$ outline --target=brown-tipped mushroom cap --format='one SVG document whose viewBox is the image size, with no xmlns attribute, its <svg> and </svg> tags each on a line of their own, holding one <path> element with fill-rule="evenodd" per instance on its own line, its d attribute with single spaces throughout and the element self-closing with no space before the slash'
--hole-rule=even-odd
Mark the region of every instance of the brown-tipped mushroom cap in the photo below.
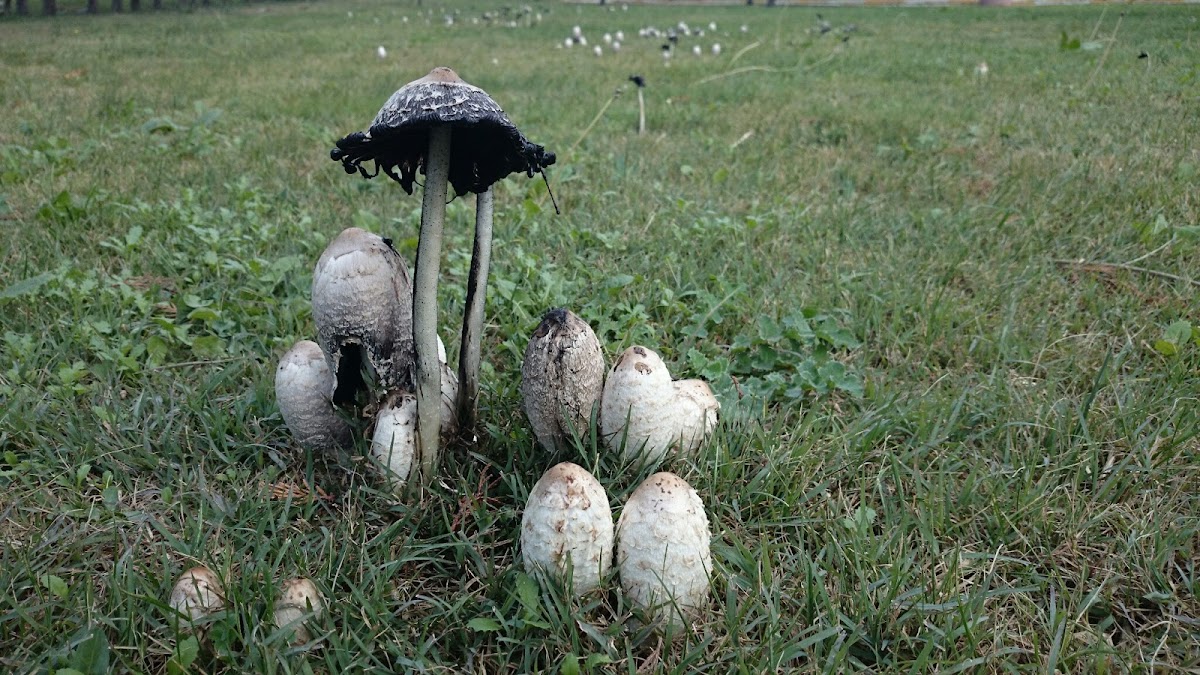
<svg viewBox="0 0 1200 675">
<path fill-rule="evenodd" d="M 523 172 L 530 176 L 555 163 L 555 155 L 526 139 L 494 100 L 483 90 L 465 82 L 449 67 L 437 67 L 424 77 L 404 85 L 390 97 L 366 132 L 354 132 L 338 141 L 330 157 L 341 162 L 348 173 L 358 172 L 366 178 L 375 177 L 380 169 L 411 194 L 417 169 L 424 171 L 429 144 L 429 130 L 435 126 L 453 127 L 454 141 L 451 147 L 449 181 L 458 195 L 484 192 L 493 184 L 512 173 Z M 364 161 L 376 162 L 376 173 L 371 175 L 361 166 Z"/>
<path fill-rule="evenodd" d="M 601 399 L 605 366 L 600 344 L 592 328 L 582 319 L 568 310 L 559 308 L 546 313 L 527 345 L 521 371 L 521 391 L 523 407 L 539 443 L 550 453 L 567 448 L 572 434 L 586 435 L 593 408 Z"/>
</svg>

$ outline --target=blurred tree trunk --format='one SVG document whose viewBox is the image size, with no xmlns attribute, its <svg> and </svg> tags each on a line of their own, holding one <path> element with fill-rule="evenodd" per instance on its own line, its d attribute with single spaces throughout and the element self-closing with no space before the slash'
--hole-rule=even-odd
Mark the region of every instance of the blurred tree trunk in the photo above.
<svg viewBox="0 0 1200 675">
<path fill-rule="evenodd" d="M 98 4 L 97 0 L 87 0 L 86 9 L 86 14 L 98 14 Z"/>
<path fill-rule="evenodd" d="M 122 0 L 112 0 L 112 11 L 115 13 L 119 13 L 123 11 Z"/>
<path fill-rule="evenodd" d="M 52 16 L 56 15 L 57 11 L 57 7 L 56 0 L 43 0 L 43 14 L 47 16 Z"/>
<path fill-rule="evenodd" d="M 162 8 L 162 0 L 153 0 L 152 5 L 152 9 L 157 10 L 161 10 Z"/>
<path fill-rule="evenodd" d="M 129 8 L 131 12 L 136 12 L 140 11 L 141 7 L 141 0 L 130 0 L 129 4 Z"/>
<path fill-rule="evenodd" d="M 28 11 L 27 0 L 16 0 L 16 13 L 19 15 L 28 15 Z"/>
</svg>

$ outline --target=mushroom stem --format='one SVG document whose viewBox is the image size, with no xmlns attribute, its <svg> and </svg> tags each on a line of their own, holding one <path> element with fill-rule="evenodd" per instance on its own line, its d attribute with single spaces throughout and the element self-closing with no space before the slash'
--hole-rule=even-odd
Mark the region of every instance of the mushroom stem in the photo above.
<svg viewBox="0 0 1200 675">
<path fill-rule="evenodd" d="M 466 298 L 458 371 L 459 386 L 456 406 L 459 428 L 471 434 L 476 420 L 481 356 L 481 342 L 487 282 L 491 252 L 493 208 L 493 190 L 489 188 L 477 195 L 476 230 Z"/>
<path fill-rule="evenodd" d="M 429 129 L 429 149 L 426 157 L 421 226 L 414 274 L 413 333 L 416 358 L 416 395 L 418 418 L 418 455 L 420 459 L 421 481 L 426 484 L 431 482 L 437 465 L 440 437 L 440 389 L 441 369 L 438 361 L 437 340 L 437 287 L 450 162 L 451 130 L 447 125 Z"/>
<path fill-rule="evenodd" d="M 639 135 L 644 134 L 646 129 L 644 96 L 642 88 L 638 87 L 637 91 L 639 107 L 639 124 L 638 131 Z"/>
</svg>

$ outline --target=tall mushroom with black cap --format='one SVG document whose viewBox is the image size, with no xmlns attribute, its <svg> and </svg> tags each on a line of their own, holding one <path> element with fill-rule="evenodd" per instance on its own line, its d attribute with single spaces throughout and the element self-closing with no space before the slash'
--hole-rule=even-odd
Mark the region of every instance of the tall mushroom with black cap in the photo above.
<svg viewBox="0 0 1200 675">
<path fill-rule="evenodd" d="M 461 429 L 473 428 L 477 402 L 484 295 L 491 249 L 492 185 L 513 172 L 524 172 L 530 177 L 556 162 L 554 154 L 527 140 L 493 100 L 481 89 L 462 81 L 452 69 L 439 66 L 422 78 L 406 84 L 388 99 L 367 131 L 353 133 L 338 141 L 330 157 L 342 163 L 346 171 L 372 179 L 381 170 L 411 194 L 418 169 L 425 175 L 421 225 L 414 278 L 413 327 L 416 358 L 416 393 L 422 479 L 430 481 L 437 459 L 440 374 L 436 345 L 436 289 L 448 184 L 460 196 L 470 192 L 477 193 L 476 233 L 469 279 L 460 354 L 457 408 Z M 374 173 L 369 173 L 361 164 L 374 161 Z"/>
</svg>

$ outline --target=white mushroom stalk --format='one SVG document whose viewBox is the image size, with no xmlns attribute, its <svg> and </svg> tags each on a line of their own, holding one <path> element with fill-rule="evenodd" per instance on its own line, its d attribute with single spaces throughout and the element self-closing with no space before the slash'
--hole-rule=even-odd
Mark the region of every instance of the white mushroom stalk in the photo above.
<svg viewBox="0 0 1200 675">
<path fill-rule="evenodd" d="M 342 163 L 347 172 L 370 178 L 382 171 L 411 194 L 419 168 L 425 175 L 421 225 L 414 284 L 413 335 L 416 355 L 415 390 L 418 413 L 418 451 L 423 482 L 432 481 L 438 458 L 440 412 L 436 396 L 439 378 L 435 347 L 437 323 L 436 289 L 448 186 L 453 186 L 456 195 L 489 192 L 493 183 L 518 170 L 532 176 L 555 162 L 554 154 L 524 138 L 495 102 L 483 90 L 461 80 L 453 70 L 439 66 L 423 78 L 407 84 L 391 96 L 366 132 L 355 132 L 338 141 L 330 157 Z M 463 373 L 464 397 L 457 408 L 469 411 L 462 424 L 473 424 L 478 388 L 478 359 L 487 264 L 473 279 L 470 294 L 480 306 L 469 302 L 464 327 Z M 486 236 L 477 235 L 473 270 L 479 268 L 479 258 L 490 256 L 491 201 L 483 198 L 477 225 L 486 224 Z M 369 174 L 361 163 L 373 160 L 377 171 Z M 478 313 L 478 321 L 472 326 L 472 312 Z"/>
<path fill-rule="evenodd" d="M 439 126 L 429 130 L 429 149 L 426 159 L 426 180 L 423 197 L 421 226 L 414 277 L 413 316 L 413 332 L 416 357 L 416 400 L 418 415 L 417 452 L 421 474 L 430 482 L 437 465 L 439 448 L 440 406 L 434 405 L 439 389 L 440 369 L 437 362 L 436 344 L 437 336 L 437 299 L 436 294 L 447 190 L 451 142 L 451 131 L 449 127 Z"/>
</svg>

